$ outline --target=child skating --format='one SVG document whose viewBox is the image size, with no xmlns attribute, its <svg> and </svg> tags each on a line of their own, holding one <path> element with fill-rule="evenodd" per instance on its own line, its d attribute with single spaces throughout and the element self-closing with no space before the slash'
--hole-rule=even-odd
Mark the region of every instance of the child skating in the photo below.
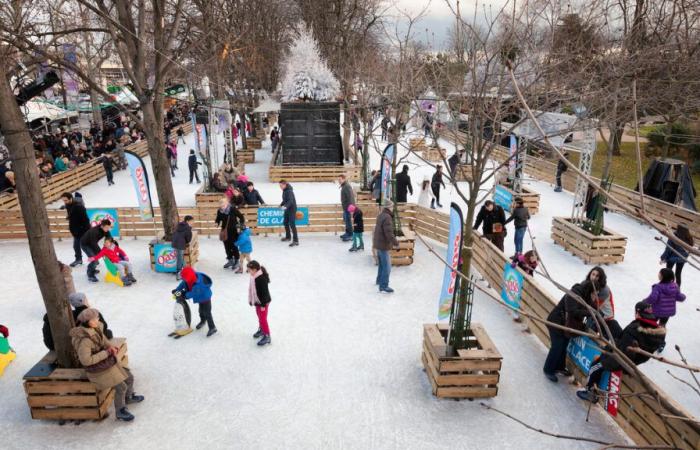
<svg viewBox="0 0 700 450">
<path fill-rule="evenodd" d="M 239 266 L 234 273 L 243 273 L 243 267 L 247 267 L 246 264 L 251 261 L 251 254 L 253 249 L 251 235 L 251 228 L 244 228 L 239 235 L 235 243 L 238 248 L 240 253 L 240 257 Z"/>
<path fill-rule="evenodd" d="M 111 262 L 115 264 L 119 270 L 121 279 L 124 285 L 125 286 L 129 286 L 133 283 L 137 282 L 133 275 L 132 266 L 126 253 L 122 250 L 114 239 L 110 237 L 105 237 L 103 248 L 94 256 L 89 258 L 88 261 L 91 262 L 96 261 L 103 257 L 105 257 Z"/>
<path fill-rule="evenodd" d="M 187 266 L 181 271 L 182 282 L 171 292 L 174 294 L 178 291 L 184 292 L 185 299 L 192 299 L 194 303 L 198 304 L 200 321 L 195 328 L 199 331 L 206 323 L 208 326 L 207 338 L 211 336 L 217 332 L 213 319 L 211 302 L 212 296 L 211 286 L 213 282 L 209 276 L 200 272 L 196 272 L 191 266 Z"/>
<path fill-rule="evenodd" d="M 352 247 L 348 250 L 351 252 L 359 251 L 360 250 L 364 250 L 363 231 L 364 233 L 363 213 L 360 208 L 352 204 L 348 206 L 348 212 L 352 214 L 353 222 Z"/>
<path fill-rule="evenodd" d="M 255 307 L 259 323 L 259 327 L 257 331 L 252 337 L 257 338 L 263 337 L 256 345 L 263 346 L 271 343 L 270 332 L 267 319 L 271 298 L 269 290 L 269 286 L 270 280 L 268 272 L 257 261 L 253 260 L 247 264 L 247 271 L 250 275 L 249 292 L 249 304 Z"/>
</svg>

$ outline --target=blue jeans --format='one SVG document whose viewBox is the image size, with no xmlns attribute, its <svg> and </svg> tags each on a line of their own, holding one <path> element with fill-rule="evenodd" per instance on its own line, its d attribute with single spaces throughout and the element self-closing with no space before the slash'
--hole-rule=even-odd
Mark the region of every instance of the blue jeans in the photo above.
<svg viewBox="0 0 700 450">
<path fill-rule="evenodd" d="M 352 218 L 350 212 L 344 209 L 343 214 L 343 219 L 345 226 L 345 231 L 343 235 L 340 237 L 351 237 L 353 232 L 352 231 Z"/>
<path fill-rule="evenodd" d="M 514 240 L 515 246 L 515 252 L 519 254 L 523 254 L 523 242 L 527 229 L 527 227 L 518 227 L 520 228 L 515 228 Z"/>
<path fill-rule="evenodd" d="M 378 266 L 378 270 L 376 282 L 379 286 L 380 291 L 389 287 L 389 278 L 391 270 L 391 260 L 389 250 L 377 250 Z"/>
<path fill-rule="evenodd" d="M 175 249 L 174 248 L 176 255 L 176 272 L 179 274 L 184 266 L 184 258 L 185 250 Z"/>
<path fill-rule="evenodd" d="M 359 232 L 353 232 L 352 236 L 353 240 L 353 247 L 358 248 L 364 248 L 363 235 L 363 233 Z"/>
</svg>

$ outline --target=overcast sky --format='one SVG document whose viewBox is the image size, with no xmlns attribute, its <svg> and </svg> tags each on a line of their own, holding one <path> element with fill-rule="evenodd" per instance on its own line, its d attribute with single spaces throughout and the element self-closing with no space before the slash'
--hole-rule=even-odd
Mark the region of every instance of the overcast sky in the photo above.
<svg viewBox="0 0 700 450">
<path fill-rule="evenodd" d="M 446 0 L 388 0 L 395 2 L 395 8 L 389 12 L 396 15 L 397 8 L 413 14 L 417 14 L 428 5 L 428 8 L 425 16 L 416 27 L 417 30 L 416 37 L 424 42 L 428 42 L 438 50 L 445 48 L 448 37 L 449 30 L 455 22 L 455 17 Z M 483 12 L 483 5 L 489 5 L 494 9 L 494 13 L 509 1 L 507 0 L 460 0 L 460 8 L 462 16 L 466 21 L 470 21 L 474 13 L 474 5 L 477 3 Z M 455 10 L 456 0 L 449 0 Z"/>
</svg>

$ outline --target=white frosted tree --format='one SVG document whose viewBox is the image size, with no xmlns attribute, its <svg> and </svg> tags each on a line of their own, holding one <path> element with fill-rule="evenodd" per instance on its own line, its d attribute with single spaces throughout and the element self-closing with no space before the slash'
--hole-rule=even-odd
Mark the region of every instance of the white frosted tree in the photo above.
<svg viewBox="0 0 700 450">
<path fill-rule="evenodd" d="M 284 75 L 281 85 L 282 97 L 284 101 L 302 100 L 307 101 L 325 101 L 334 99 L 339 91 L 339 83 L 322 58 L 316 42 L 309 30 L 303 29 L 295 40 L 285 61 L 283 69 Z"/>
</svg>

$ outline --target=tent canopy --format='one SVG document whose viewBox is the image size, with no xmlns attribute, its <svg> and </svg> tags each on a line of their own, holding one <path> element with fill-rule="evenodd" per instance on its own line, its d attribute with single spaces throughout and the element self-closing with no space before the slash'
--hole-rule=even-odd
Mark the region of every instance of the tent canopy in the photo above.
<svg viewBox="0 0 700 450">
<path fill-rule="evenodd" d="M 685 162 L 679 160 L 668 158 L 656 158 L 651 163 L 644 177 L 643 181 L 644 193 L 650 196 L 693 211 L 697 211 L 695 204 L 696 192 L 692 180 L 688 166 Z M 635 190 L 639 190 L 638 185 Z"/>
<path fill-rule="evenodd" d="M 253 113 L 259 113 L 278 112 L 281 108 L 281 103 L 276 101 L 268 96 L 262 101 L 258 107 L 253 110 Z"/>
<path fill-rule="evenodd" d="M 49 103 L 33 100 L 26 103 L 22 108 L 26 122 L 32 122 L 38 119 L 43 119 L 46 121 L 51 122 L 76 116 L 79 114 L 75 111 L 70 111 Z"/>
<path fill-rule="evenodd" d="M 581 123 L 580 119 L 575 116 L 559 113 L 535 111 L 535 115 L 546 136 L 553 145 L 559 148 L 573 140 L 573 133 L 576 128 L 580 128 Z M 511 129 L 510 132 L 515 135 L 521 137 L 534 141 L 541 141 L 545 138 L 539 131 L 531 119 L 527 118 Z"/>
</svg>

